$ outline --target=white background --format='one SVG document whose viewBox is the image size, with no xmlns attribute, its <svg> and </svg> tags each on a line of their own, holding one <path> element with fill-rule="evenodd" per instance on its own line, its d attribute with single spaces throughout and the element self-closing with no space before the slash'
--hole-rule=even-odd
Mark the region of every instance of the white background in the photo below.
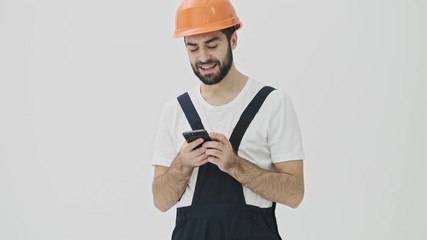
<svg viewBox="0 0 427 240">
<path fill-rule="evenodd" d="M 0 0 L 0 240 L 95 240 L 169 239 L 174 223 L 175 211 L 161 213 L 153 207 L 151 197 L 152 166 L 151 161 L 153 141 L 162 104 L 198 83 L 190 68 L 182 39 L 173 39 L 175 11 L 180 1 L 92 0 L 59 1 L 55 0 Z M 236 66 L 245 74 L 289 93 L 294 102 L 301 126 L 306 157 L 305 164 L 306 196 L 300 207 L 294 210 L 284 206 L 278 206 L 277 213 L 281 233 L 285 239 L 301 240 L 322 239 L 334 240 L 343 239 L 410 239 L 427 239 L 426 217 L 427 117 L 427 16 L 427 3 L 423 0 L 285 0 L 267 0 L 259 1 L 235 0 L 234 5 L 244 25 L 238 32 L 239 42 L 234 54 Z"/>
</svg>

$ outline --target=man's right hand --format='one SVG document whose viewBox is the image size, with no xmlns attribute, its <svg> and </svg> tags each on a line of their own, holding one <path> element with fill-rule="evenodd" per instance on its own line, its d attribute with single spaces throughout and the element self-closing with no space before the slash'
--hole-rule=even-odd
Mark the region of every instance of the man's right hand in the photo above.
<svg viewBox="0 0 427 240">
<path fill-rule="evenodd" d="M 200 146 L 202 147 L 196 148 L 196 147 L 201 144 L 205 141 L 201 138 L 199 138 L 194 141 L 189 143 L 185 142 L 184 143 L 181 147 L 180 151 L 179 152 L 180 157 L 178 159 L 183 166 L 192 168 L 201 166 L 208 162 L 207 160 L 208 156 L 205 154 L 206 150 L 206 147 Z"/>
</svg>

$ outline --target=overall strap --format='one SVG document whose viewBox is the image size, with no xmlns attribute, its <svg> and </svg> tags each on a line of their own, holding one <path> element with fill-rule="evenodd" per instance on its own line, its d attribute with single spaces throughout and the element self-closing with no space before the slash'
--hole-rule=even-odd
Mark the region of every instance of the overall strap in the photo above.
<svg viewBox="0 0 427 240">
<path fill-rule="evenodd" d="M 245 132 L 258 111 L 261 107 L 268 95 L 275 89 L 269 86 L 264 86 L 255 96 L 249 104 L 241 115 L 239 120 L 236 125 L 230 137 L 230 141 L 236 154 L 239 148 L 242 139 Z"/>
<path fill-rule="evenodd" d="M 189 92 L 187 92 L 177 97 L 178 101 L 181 106 L 190 125 L 193 130 L 204 129 L 204 127 L 201 121 L 201 119 L 196 110 L 194 106 L 188 93 Z"/>
</svg>

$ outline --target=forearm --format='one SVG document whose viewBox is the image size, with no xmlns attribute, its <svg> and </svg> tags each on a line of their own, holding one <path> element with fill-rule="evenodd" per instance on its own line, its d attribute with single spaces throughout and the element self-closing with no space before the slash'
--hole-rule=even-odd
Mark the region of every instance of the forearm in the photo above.
<svg viewBox="0 0 427 240">
<path fill-rule="evenodd" d="M 242 158 L 236 156 L 237 161 L 226 171 L 245 186 L 266 199 L 286 205 L 295 208 L 301 203 L 304 193 L 304 180 L 290 173 L 282 172 L 274 172 L 265 170 Z"/>
<path fill-rule="evenodd" d="M 180 159 L 180 155 L 178 155 L 173 161 L 171 165 L 167 171 L 161 175 L 155 177 L 153 181 L 152 188 L 154 204 L 159 210 L 165 212 L 176 204 L 181 197 L 184 192 L 186 188 L 192 173 L 193 168 L 187 167 L 181 164 Z"/>
</svg>

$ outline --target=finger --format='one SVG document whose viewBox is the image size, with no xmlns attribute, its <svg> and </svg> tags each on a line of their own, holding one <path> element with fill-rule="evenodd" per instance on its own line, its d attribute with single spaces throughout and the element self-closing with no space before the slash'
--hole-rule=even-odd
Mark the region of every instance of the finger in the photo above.
<svg viewBox="0 0 427 240">
<path fill-rule="evenodd" d="M 210 157 L 221 158 L 223 156 L 223 152 L 217 149 L 207 149 L 205 153 Z"/>
<path fill-rule="evenodd" d="M 192 150 L 196 147 L 204 142 L 205 141 L 201 138 L 197 139 L 189 143 L 188 144 L 188 148 L 189 146 L 190 150 Z"/>
<path fill-rule="evenodd" d="M 228 139 L 222 134 L 214 132 L 210 132 L 209 135 L 212 140 L 222 142 L 224 142 Z"/>
<path fill-rule="evenodd" d="M 188 143 L 184 143 L 181 148 L 180 150 L 180 154 L 187 159 L 191 161 L 193 159 L 205 153 L 206 148 L 202 147 L 194 149 L 196 148 L 193 147 L 197 146 L 197 141 L 196 139 L 194 142 Z M 195 141 L 196 143 L 194 143 Z"/>
<path fill-rule="evenodd" d="M 207 149 L 204 145 L 199 146 L 201 147 L 197 147 L 199 145 L 196 145 L 196 147 L 198 148 L 195 148 L 191 150 L 192 152 L 195 156 L 200 156 L 198 155 L 204 154 Z"/>
<path fill-rule="evenodd" d="M 219 142 L 215 141 L 208 141 L 204 143 L 203 146 L 204 147 L 207 149 L 215 149 L 222 150 L 223 146 L 223 144 Z"/>
<path fill-rule="evenodd" d="M 203 154 L 199 156 L 194 159 L 194 163 L 196 166 L 200 166 L 208 162 L 208 156 L 205 154 Z"/>
</svg>

